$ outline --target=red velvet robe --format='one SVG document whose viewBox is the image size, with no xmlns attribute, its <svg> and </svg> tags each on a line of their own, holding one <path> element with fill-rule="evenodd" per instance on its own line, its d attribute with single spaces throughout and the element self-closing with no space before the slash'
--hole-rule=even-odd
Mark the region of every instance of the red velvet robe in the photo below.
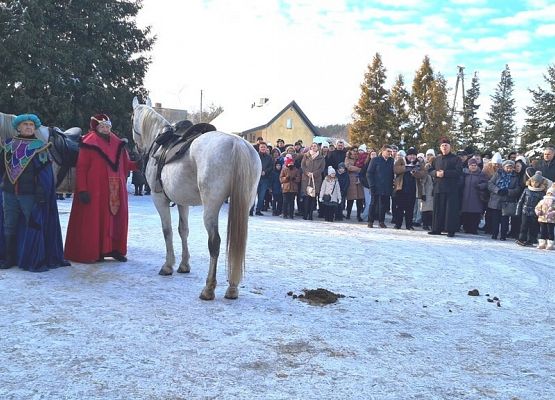
<svg viewBox="0 0 555 400">
<path fill-rule="evenodd" d="M 66 238 L 64 255 L 67 259 L 78 262 L 89 263 L 95 262 L 105 255 L 114 251 L 119 251 L 124 256 L 127 252 L 128 214 L 128 196 L 126 184 L 128 174 L 137 168 L 135 162 L 131 161 L 124 146 L 124 142 L 111 132 L 109 141 L 104 140 L 96 133 L 91 131 L 83 139 L 81 144 L 76 167 L 76 190 L 73 200 Z M 86 190 L 90 194 L 91 200 L 89 204 L 85 204 L 80 201 L 78 193 Z"/>
</svg>

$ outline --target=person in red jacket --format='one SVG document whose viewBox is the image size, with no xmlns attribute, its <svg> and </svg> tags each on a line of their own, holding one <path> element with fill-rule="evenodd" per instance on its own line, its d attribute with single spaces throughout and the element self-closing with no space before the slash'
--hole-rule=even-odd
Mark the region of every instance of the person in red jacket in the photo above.
<svg viewBox="0 0 555 400">
<path fill-rule="evenodd" d="M 126 183 L 129 172 L 137 169 L 136 163 L 130 160 L 124 141 L 111 132 L 111 121 L 105 113 L 92 116 L 90 122 L 90 131 L 82 139 L 76 167 L 76 195 L 73 200 L 65 243 L 65 257 L 70 260 L 85 263 L 103 261 L 104 257 L 111 257 L 120 262 L 127 262 L 128 206 L 128 197 Z"/>
</svg>

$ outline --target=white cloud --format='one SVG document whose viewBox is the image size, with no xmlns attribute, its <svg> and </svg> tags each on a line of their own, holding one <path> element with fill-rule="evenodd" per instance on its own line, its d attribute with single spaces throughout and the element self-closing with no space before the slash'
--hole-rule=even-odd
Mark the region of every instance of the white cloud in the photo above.
<svg viewBox="0 0 555 400">
<path fill-rule="evenodd" d="M 487 2 L 484 0 L 451 0 L 450 2 L 454 4 L 461 5 L 475 5 L 484 4 Z"/>
<path fill-rule="evenodd" d="M 547 25 L 542 25 L 537 28 L 535 32 L 538 36 L 547 37 L 551 37 L 555 36 L 555 24 L 545 24 Z"/>
<path fill-rule="evenodd" d="M 519 12 L 512 16 L 492 19 L 490 22 L 497 25 L 518 26 L 525 25 L 532 21 L 555 21 L 555 5 L 551 5 L 538 9 L 523 11 Z"/>
</svg>

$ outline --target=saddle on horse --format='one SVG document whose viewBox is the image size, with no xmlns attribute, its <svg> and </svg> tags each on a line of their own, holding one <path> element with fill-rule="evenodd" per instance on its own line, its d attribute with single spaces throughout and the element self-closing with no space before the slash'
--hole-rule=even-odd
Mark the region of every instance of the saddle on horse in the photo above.
<svg viewBox="0 0 555 400">
<path fill-rule="evenodd" d="M 215 131 L 216 129 L 213 125 L 206 123 L 191 124 L 193 123 L 187 120 L 184 120 L 172 125 L 166 126 L 164 130 L 153 143 L 149 152 L 149 156 L 153 157 L 156 161 L 157 170 L 156 173 L 156 186 L 153 190 L 160 193 L 163 189 L 161 179 L 162 170 L 165 165 L 183 157 L 195 139 L 206 132 Z M 171 155 L 168 159 L 168 157 L 171 151 Z"/>
</svg>

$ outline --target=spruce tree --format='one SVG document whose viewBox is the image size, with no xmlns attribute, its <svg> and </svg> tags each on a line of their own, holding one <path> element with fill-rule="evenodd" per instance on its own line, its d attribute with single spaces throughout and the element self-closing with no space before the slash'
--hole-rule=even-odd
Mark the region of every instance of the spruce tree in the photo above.
<svg viewBox="0 0 555 400">
<path fill-rule="evenodd" d="M 414 134 L 409 116 L 410 100 L 410 95 L 405 87 L 403 77 L 400 73 L 390 91 L 391 122 L 390 124 L 392 132 L 395 132 L 394 137 L 402 138 L 406 148 L 417 145 L 416 138 Z M 394 143 L 395 139 L 391 141 Z"/>
<path fill-rule="evenodd" d="M 526 107 L 527 116 L 525 125 L 523 129 L 522 146 L 526 151 L 527 155 L 532 156 L 540 154 L 544 145 L 548 143 L 555 144 L 555 64 L 548 66 L 547 75 L 544 74 L 544 78 L 549 87 L 545 88 L 529 89 L 532 96 L 533 105 Z"/>
<path fill-rule="evenodd" d="M 471 146 L 474 149 L 478 149 L 478 144 L 481 144 L 483 139 L 480 133 L 481 122 L 477 115 L 480 104 L 477 104 L 477 100 L 480 94 L 480 86 L 477 72 L 475 72 L 471 82 L 471 87 L 466 92 L 466 93 L 463 105 L 463 112 L 460 130 L 461 134 L 459 138 L 459 142 L 461 147 Z"/>
<path fill-rule="evenodd" d="M 432 102 L 431 95 L 434 80 L 434 76 L 429 57 L 425 56 L 419 69 L 416 71 L 412 86 L 412 91 L 410 99 L 410 115 L 416 136 L 416 141 L 422 146 L 432 146 L 436 143 L 428 143 L 424 138 L 428 136 L 429 108 Z"/>
<path fill-rule="evenodd" d="M 430 104 L 427 110 L 428 117 L 427 119 L 427 123 L 422 133 L 422 140 L 426 143 L 433 145 L 437 144 L 442 137 L 449 137 L 449 108 L 447 96 L 447 82 L 441 73 L 437 73 L 435 76 L 431 86 L 430 97 Z"/>
<path fill-rule="evenodd" d="M 492 104 L 486 120 L 486 127 L 484 130 L 484 145 L 487 150 L 499 152 L 503 155 L 506 155 L 515 148 L 516 130 L 514 118 L 516 113 L 513 95 L 513 82 L 508 64 L 502 72 L 500 81 L 496 88 L 495 93 L 491 96 Z"/>
<path fill-rule="evenodd" d="M 386 70 L 382 62 L 380 54 L 376 53 L 364 77 L 364 81 L 361 85 L 361 96 L 354 108 L 353 118 L 353 122 L 349 133 L 350 137 L 349 141 L 353 144 L 365 144 L 375 147 L 379 147 L 386 143 L 390 143 L 390 139 L 388 139 L 390 118 L 389 95 L 389 91 L 384 88 L 386 77 Z"/>
<path fill-rule="evenodd" d="M 115 131 L 119 131 L 120 135 L 130 135 L 131 102 L 134 95 L 146 96 L 143 82 L 147 67 L 150 61 L 146 54 L 152 47 L 154 40 L 150 35 L 150 28 L 138 29 L 135 19 L 142 6 L 142 1 L 120 0 L 8 0 L 0 3 L 0 22 L 0 36 L 2 40 L 0 68 L 0 110 L 9 113 L 33 112 L 38 114 L 45 124 L 64 127 L 77 126 L 88 129 L 90 115 L 105 112 L 112 117 Z"/>
</svg>

